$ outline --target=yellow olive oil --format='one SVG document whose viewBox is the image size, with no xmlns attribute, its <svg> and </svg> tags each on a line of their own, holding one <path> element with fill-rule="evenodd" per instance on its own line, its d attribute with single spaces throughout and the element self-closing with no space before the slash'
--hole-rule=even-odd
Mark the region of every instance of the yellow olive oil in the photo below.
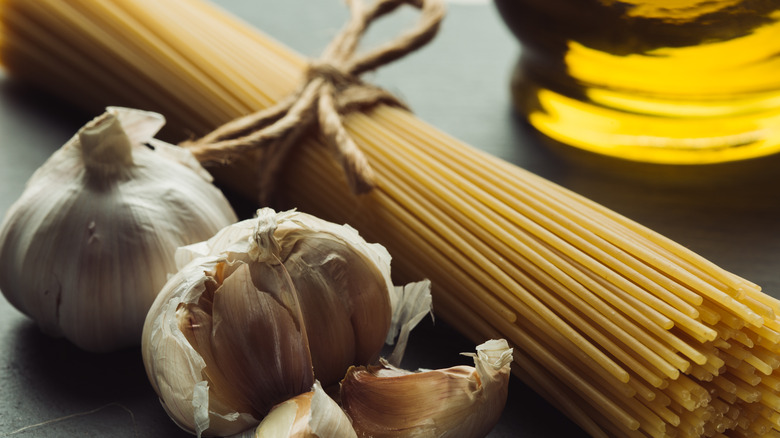
<svg viewBox="0 0 780 438">
<path fill-rule="evenodd" d="M 512 81 L 513 97 L 517 108 L 537 130 L 556 141 L 593 152 L 636 161 L 670 164 L 718 163 L 757 157 L 780 152 L 780 1 L 717 0 L 495 0 L 500 12 L 522 43 L 521 56 Z"/>
</svg>

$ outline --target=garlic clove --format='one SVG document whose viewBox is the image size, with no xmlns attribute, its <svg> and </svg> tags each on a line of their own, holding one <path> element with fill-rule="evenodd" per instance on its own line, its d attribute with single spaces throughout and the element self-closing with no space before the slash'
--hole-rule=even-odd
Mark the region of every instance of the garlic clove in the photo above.
<svg viewBox="0 0 780 438">
<path fill-rule="evenodd" d="M 182 269 L 170 278 L 151 307 L 149 314 L 158 316 L 145 322 L 142 339 L 142 357 L 149 381 L 159 397 L 161 404 L 169 416 L 179 427 L 198 436 L 207 435 L 210 428 L 225 431 L 224 435 L 240 432 L 256 425 L 259 420 L 240 407 L 236 409 L 233 405 L 238 396 L 231 397 L 228 391 L 231 387 L 215 366 L 210 371 L 211 381 L 204 376 L 207 363 L 214 363 L 209 349 L 201 346 L 209 344 L 210 328 L 200 326 L 204 318 L 191 308 L 199 302 L 200 296 L 207 293 L 207 284 L 214 281 L 204 273 L 217 271 L 218 259 L 212 258 Z M 190 321 L 189 328 L 203 328 L 203 330 L 182 331 L 182 327 L 189 327 L 181 321 L 193 314 L 202 319 Z M 199 354 L 191 345 L 194 339 L 204 355 Z M 214 388 L 218 385 L 221 390 L 217 393 Z"/>
<path fill-rule="evenodd" d="M 321 233 L 308 233 L 303 237 L 291 232 L 282 236 L 282 248 L 293 248 L 285 253 L 284 264 L 293 279 L 300 297 L 311 348 L 313 365 L 317 378 L 327 385 L 338 383 L 350 365 L 372 363 L 377 359 L 390 326 L 392 314 L 388 290 L 380 272 L 360 254 L 332 235 Z"/>
<path fill-rule="evenodd" d="M 319 383 L 316 381 L 311 391 L 301 394 L 274 407 L 254 431 L 241 435 L 242 437 L 267 438 L 353 438 L 357 437 L 347 416 L 337 403 L 327 395 Z"/>
<path fill-rule="evenodd" d="M 245 402 L 251 405 L 253 413 L 264 415 L 276 404 L 297 394 L 307 391 L 315 381 L 305 332 L 297 312 L 284 303 L 286 299 L 283 295 L 295 293 L 285 280 L 286 274 L 277 272 L 282 268 L 256 265 L 239 264 L 235 271 L 229 273 L 214 294 L 212 315 L 213 321 L 211 348 L 215 359 L 214 365 L 228 377 L 234 389 L 241 393 Z"/>
<path fill-rule="evenodd" d="M 452 437 L 465 438 L 486 436 L 499 419 L 506 401 L 513 352 L 505 340 L 491 340 L 477 347 L 477 354 L 468 354 L 474 357 L 475 367 L 461 366 L 438 370 L 415 372 L 406 371 L 388 365 L 350 368 L 341 385 L 341 404 L 353 422 L 353 426 L 359 437 Z"/>
</svg>

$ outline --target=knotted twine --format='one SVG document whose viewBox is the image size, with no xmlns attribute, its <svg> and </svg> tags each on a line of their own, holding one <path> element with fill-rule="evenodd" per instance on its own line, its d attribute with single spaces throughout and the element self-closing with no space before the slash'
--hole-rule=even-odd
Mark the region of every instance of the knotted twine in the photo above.
<svg viewBox="0 0 780 438">
<path fill-rule="evenodd" d="M 183 142 L 201 163 L 224 165 L 248 156 L 249 152 L 262 151 L 262 158 L 257 161 L 258 189 L 261 204 L 266 204 L 274 190 L 275 182 L 290 151 L 307 135 L 319 135 L 343 168 L 352 191 L 358 194 L 366 193 L 374 187 L 374 174 L 365 156 L 351 138 L 344 125 L 343 117 L 355 111 L 366 111 L 380 104 L 390 105 L 408 110 L 407 106 L 387 91 L 362 81 L 360 75 L 400 58 L 430 42 L 436 34 L 445 12 L 443 0 L 378 0 L 367 6 L 360 0 L 346 0 L 350 10 L 350 17 L 346 25 L 329 44 L 319 59 L 309 63 L 303 83 L 295 92 L 271 107 L 226 123 L 199 139 Z M 372 22 L 405 4 L 410 5 L 420 10 L 420 16 L 416 26 L 389 42 L 359 56 L 355 53 L 360 40 Z"/>
</svg>

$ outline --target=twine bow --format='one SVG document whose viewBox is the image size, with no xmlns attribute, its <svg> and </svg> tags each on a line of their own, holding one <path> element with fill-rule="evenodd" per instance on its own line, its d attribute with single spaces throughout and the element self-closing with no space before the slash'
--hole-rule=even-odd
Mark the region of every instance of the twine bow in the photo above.
<svg viewBox="0 0 780 438">
<path fill-rule="evenodd" d="M 444 16 L 443 0 L 377 0 L 368 7 L 360 0 L 346 0 L 350 10 L 350 18 L 346 25 L 328 46 L 320 58 L 309 65 L 304 84 L 294 93 L 271 107 L 231 121 L 199 139 L 180 144 L 189 149 L 201 163 L 228 163 L 243 156 L 248 152 L 263 149 L 263 158 L 258 163 L 260 201 L 267 202 L 283 163 L 291 150 L 314 127 L 342 166 L 352 190 L 356 193 L 366 193 L 374 187 L 374 175 L 366 158 L 352 139 L 343 125 L 343 116 L 355 111 L 365 111 L 381 103 L 408 109 L 396 97 L 378 87 L 365 83 L 359 79 L 359 75 L 396 60 L 428 43 L 435 35 Z M 400 35 L 395 39 L 360 56 L 355 54 L 359 41 L 371 23 L 378 18 L 395 10 L 405 3 L 421 10 L 417 26 Z"/>
</svg>

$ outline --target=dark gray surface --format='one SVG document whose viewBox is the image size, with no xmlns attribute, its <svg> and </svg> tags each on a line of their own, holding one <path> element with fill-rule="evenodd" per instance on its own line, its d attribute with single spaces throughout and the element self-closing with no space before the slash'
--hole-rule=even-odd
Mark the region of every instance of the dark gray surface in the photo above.
<svg viewBox="0 0 780 438">
<path fill-rule="evenodd" d="M 421 118 L 461 139 L 585 195 L 680 242 L 726 268 L 757 283 L 776 297 L 780 280 L 780 187 L 775 158 L 738 166 L 699 169 L 639 168 L 560 152 L 557 148 L 547 147 L 513 115 L 507 84 L 519 49 L 490 3 L 451 4 L 441 33 L 432 44 L 367 78 L 404 98 Z M 166 417 L 147 381 L 138 349 L 107 355 L 86 354 L 62 340 L 54 340 L 41 335 L 35 325 L 0 297 L 0 436 L 39 437 L 84 436 L 148 437 L 187 436 Z M 15 80 L 0 76 L 0 214 L 18 198 L 29 175 L 94 114 L 81 114 L 50 97 L 24 87 Z M 301 53 L 316 57 L 347 16 L 339 0 L 232 0 L 223 2 L 226 7 Z M 583 433 L 513 377 L 506 411 L 491 437 L 582 437 Z M 405 366 L 435 368 L 468 362 L 457 354 L 474 347 L 441 322 L 432 325 L 428 320 L 413 335 Z M 399 26 L 412 23 L 416 15 L 405 12 L 381 24 L 368 35 L 367 45 L 389 35 Z M 39 427 L 18 429 L 55 420 Z"/>
</svg>

